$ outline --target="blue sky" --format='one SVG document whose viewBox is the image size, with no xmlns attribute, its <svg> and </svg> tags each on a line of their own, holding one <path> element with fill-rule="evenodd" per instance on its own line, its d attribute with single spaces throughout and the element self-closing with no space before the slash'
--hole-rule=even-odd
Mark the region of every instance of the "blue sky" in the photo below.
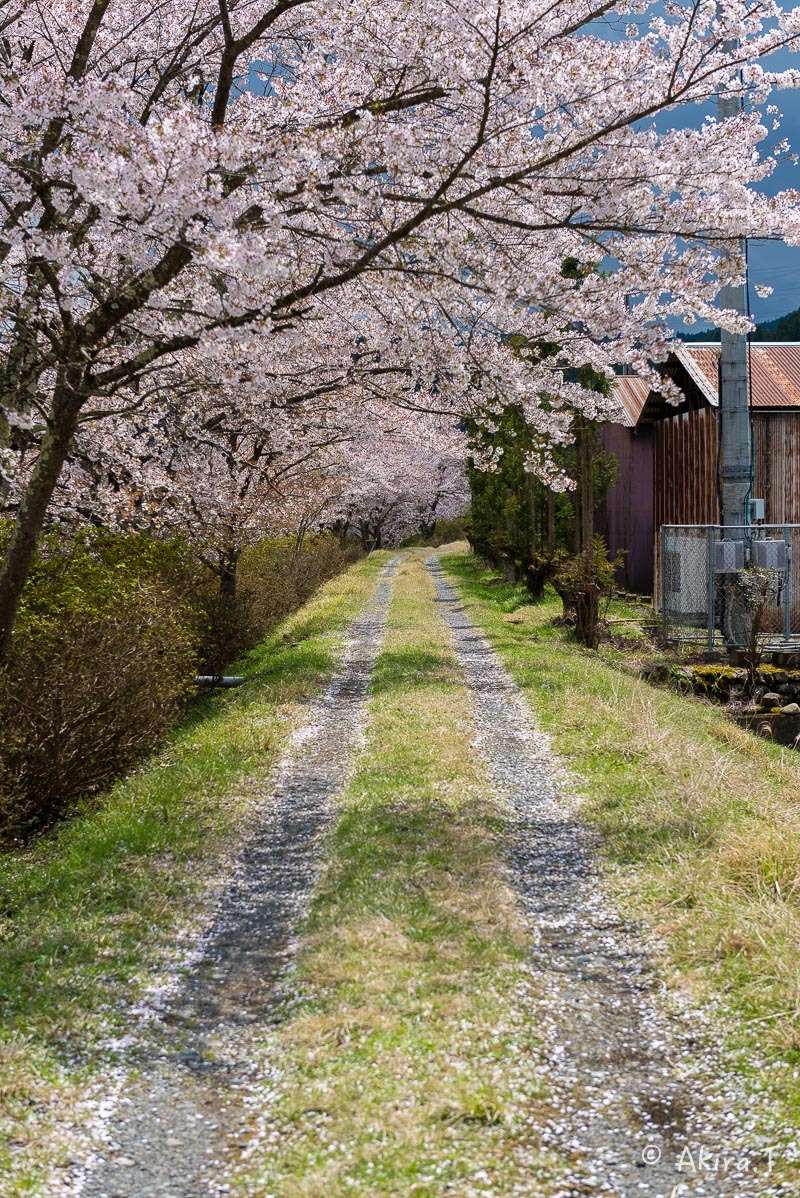
<svg viewBox="0 0 800 1198">
<path fill-rule="evenodd" d="M 751 310 L 756 321 L 771 320 L 800 307 L 800 247 L 789 247 L 784 242 L 751 241 L 749 245 Z M 775 91 L 770 100 L 782 113 L 781 128 L 762 143 L 762 153 L 769 153 L 772 145 L 785 138 L 790 142 L 793 151 L 800 156 L 800 91 Z M 769 195 L 788 188 L 800 189 L 800 167 L 786 158 L 779 165 L 772 178 L 763 185 Z M 710 108 L 693 105 L 664 114 L 655 122 L 659 128 L 692 126 L 699 123 Z M 594 28 L 602 31 L 603 36 L 616 40 L 624 37 L 626 23 L 637 20 L 636 16 L 626 15 L 625 19 L 616 16 L 598 21 Z M 764 61 L 768 70 L 800 69 L 800 52 L 783 51 Z M 755 292 L 754 283 L 770 285 L 774 288 L 772 296 L 762 299 Z M 696 323 L 689 331 L 697 332 L 705 326 Z M 642 16 L 641 20 L 645 25 L 649 18 Z"/>
<path fill-rule="evenodd" d="M 753 315 L 757 321 L 770 320 L 800 307 L 800 247 L 789 247 L 784 242 L 754 241 L 749 244 L 750 278 L 750 299 Z M 782 112 L 781 128 L 762 144 L 763 152 L 769 151 L 772 140 L 788 139 L 794 152 L 800 155 L 800 91 L 781 91 L 775 93 L 771 100 Z M 762 186 L 771 194 L 790 187 L 800 190 L 800 165 L 793 164 L 788 158 L 780 162 L 774 175 Z M 800 67 L 800 53 L 785 53 L 770 60 L 770 68 Z M 754 283 L 765 283 L 775 288 L 773 294 L 762 300 L 754 291 Z"/>
<path fill-rule="evenodd" d="M 800 247 L 789 247 L 785 243 L 765 240 L 752 240 L 749 244 L 751 310 L 756 321 L 771 320 L 800 307 Z M 791 143 L 792 151 L 800 155 L 800 90 L 775 91 L 770 101 L 782 112 L 781 127 L 762 143 L 762 153 L 768 153 L 774 143 L 785 138 Z M 800 189 L 800 168 L 787 157 L 780 161 L 775 174 L 761 186 L 770 194 L 789 188 Z M 782 52 L 766 61 L 769 69 L 800 68 L 800 53 Z M 673 126 L 688 125 L 697 121 L 699 109 L 695 107 L 692 112 L 688 110 L 683 120 L 680 112 L 670 114 L 664 120 Z M 759 298 L 754 287 L 755 283 L 773 286 L 773 294 L 766 298 Z M 696 326 L 689 331 L 696 332 L 700 326 Z"/>
<path fill-rule="evenodd" d="M 774 289 L 773 295 L 761 300 L 755 293 L 752 284 L 750 290 L 753 313 L 757 320 L 768 320 L 800 307 L 800 247 L 789 247 L 784 242 L 751 241 L 749 249 L 751 284 L 757 282 L 771 285 Z M 773 101 L 783 114 L 782 125 L 776 136 L 788 138 L 794 152 L 800 155 L 800 91 L 780 91 L 774 96 Z M 800 167 L 787 160 L 780 163 L 774 175 L 764 188 L 771 193 L 787 188 L 800 188 Z M 780 65 L 800 67 L 800 54 L 785 54 L 780 56 Z"/>
</svg>

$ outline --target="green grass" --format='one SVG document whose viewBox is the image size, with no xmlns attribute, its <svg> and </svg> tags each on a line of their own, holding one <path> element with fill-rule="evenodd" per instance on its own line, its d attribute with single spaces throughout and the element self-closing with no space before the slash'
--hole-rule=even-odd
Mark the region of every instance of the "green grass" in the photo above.
<svg viewBox="0 0 800 1198">
<path fill-rule="evenodd" d="M 501 582 L 469 555 L 443 557 L 444 568 L 456 582 L 472 618 L 485 630 L 568 766 L 584 799 L 585 814 L 600 829 L 619 902 L 665 937 L 664 971 L 671 984 L 719 1004 L 731 1019 L 731 1044 L 741 1051 L 742 1068 L 756 1049 L 770 1058 L 769 1076 L 797 1119 L 800 1115 L 800 1087 L 795 1073 L 800 1059 L 800 756 L 742 731 L 709 702 L 653 688 L 618 666 L 629 659 L 623 650 L 606 648 L 595 654 L 578 646 L 553 621 L 560 613 L 560 602 L 551 594 L 540 604 L 523 606 L 523 589 Z"/>
<path fill-rule="evenodd" d="M 344 629 L 363 607 L 387 554 L 376 554 L 326 585 L 315 598 L 237 665 L 251 680 L 240 691 L 215 694 L 197 706 L 160 752 L 83 812 L 25 851 L 0 855 L 0 1193 L 10 1197 L 36 1191 L 48 1171 L 69 1156 L 68 1122 L 82 1092 L 109 1066 L 105 1042 L 124 1027 L 127 1001 L 143 991 L 167 960 L 177 930 L 193 925 L 205 895 L 223 872 L 262 796 L 261 785 L 304 702 L 333 673 Z"/>
<path fill-rule="evenodd" d="M 407 557 L 398 574 L 385 646 L 377 664 L 369 710 L 368 738 L 328 843 L 329 858 L 304 935 L 294 982 L 299 992 L 274 1040 L 263 1046 L 264 1061 L 281 1072 L 278 1093 L 262 1132 L 263 1151 L 253 1164 L 257 1194 L 281 1194 L 281 1198 L 403 1195 L 418 1198 L 446 1193 L 503 1195 L 552 1193 L 554 1165 L 540 1149 L 537 1132 L 546 1101 L 537 1067 L 541 1063 L 526 962 L 526 930 L 500 858 L 507 811 L 492 796 L 479 755 L 473 749 L 470 704 L 419 553 Z"/>
</svg>

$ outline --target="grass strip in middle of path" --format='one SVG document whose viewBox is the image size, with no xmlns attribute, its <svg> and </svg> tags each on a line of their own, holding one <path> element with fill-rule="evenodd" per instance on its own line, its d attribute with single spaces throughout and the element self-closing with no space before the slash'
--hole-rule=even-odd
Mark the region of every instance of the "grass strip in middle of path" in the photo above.
<svg viewBox="0 0 800 1198">
<path fill-rule="evenodd" d="M 469 703 L 421 556 L 411 555 L 399 569 L 386 641 L 373 682 L 367 742 L 330 838 L 329 858 L 303 939 L 284 1022 L 263 1052 L 280 1080 L 249 1163 L 258 1194 L 309 1195 L 472 1195 L 552 1192 L 552 1163 L 539 1148 L 537 1133 L 545 1101 L 540 1050 L 531 1013 L 532 985 L 526 962 L 526 929 L 502 864 L 502 840 L 507 813 L 493 797 L 472 740 Z"/>
</svg>

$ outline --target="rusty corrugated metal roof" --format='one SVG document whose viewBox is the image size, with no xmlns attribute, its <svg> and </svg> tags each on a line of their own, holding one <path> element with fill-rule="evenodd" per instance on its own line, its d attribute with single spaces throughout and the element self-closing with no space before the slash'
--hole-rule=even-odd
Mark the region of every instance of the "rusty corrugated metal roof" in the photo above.
<svg viewBox="0 0 800 1198">
<path fill-rule="evenodd" d="M 751 400 L 753 408 L 800 408 L 800 343 L 752 343 L 750 347 L 751 389 Z M 683 346 L 675 353 L 679 360 L 686 368 L 713 406 L 718 406 L 717 383 L 719 345 L 712 343 L 697 343 Z"/>
<path fill-rule="evenodd" d="M 790 343 L 753 343 L 750 347 L 751 387 L 751 401 L 754 409 L 800 409 L 800 342 Z M 719 343 L 694 343 L 689 345 L 679 345 L 672 353 L 672 362 L 676 359 L 694 382 L 709 405 L 718 407 L 717 387 Z M 620 403 L 621 413 L 620 423 L 632 427 L 637 427 L 649 398 L 651 402 L 648 412 L 651 418 L 663 402 L 644 380 L 637 376 L 623 375 L 615 378 L 614 393 Z"/>
<path fill-rule="evenodd" d="M 636 426 L 649 394 L 649 384 L 643 379 L 634 375 L 624 375 L 616 377 L 614 385 L 614 393 L 620 402 L 624 417 L 620 422 L 631 427 Z"/>
</svg>

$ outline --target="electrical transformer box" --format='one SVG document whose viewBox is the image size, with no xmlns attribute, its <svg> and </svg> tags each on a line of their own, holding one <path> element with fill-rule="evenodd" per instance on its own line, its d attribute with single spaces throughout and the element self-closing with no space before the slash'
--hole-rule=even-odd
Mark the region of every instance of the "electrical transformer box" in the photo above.
<svg viewBox="0 0 800 1198">
<path fill-rule="evenodd" d="M 776 571 L 784 572 L 787 564 L 787 547 L 784 540 L 760 540 L 753 542 L 751 550 L 751 560 L 753 565 Z"/>
<path fill-rule="evenodd" d="M 738 540 L 722 540 L 714 542 L 714 569 L 716 573 L 734 573 L 744 569 L 745 561 L 745 550 L 744 541 Z"/>
</svg>

